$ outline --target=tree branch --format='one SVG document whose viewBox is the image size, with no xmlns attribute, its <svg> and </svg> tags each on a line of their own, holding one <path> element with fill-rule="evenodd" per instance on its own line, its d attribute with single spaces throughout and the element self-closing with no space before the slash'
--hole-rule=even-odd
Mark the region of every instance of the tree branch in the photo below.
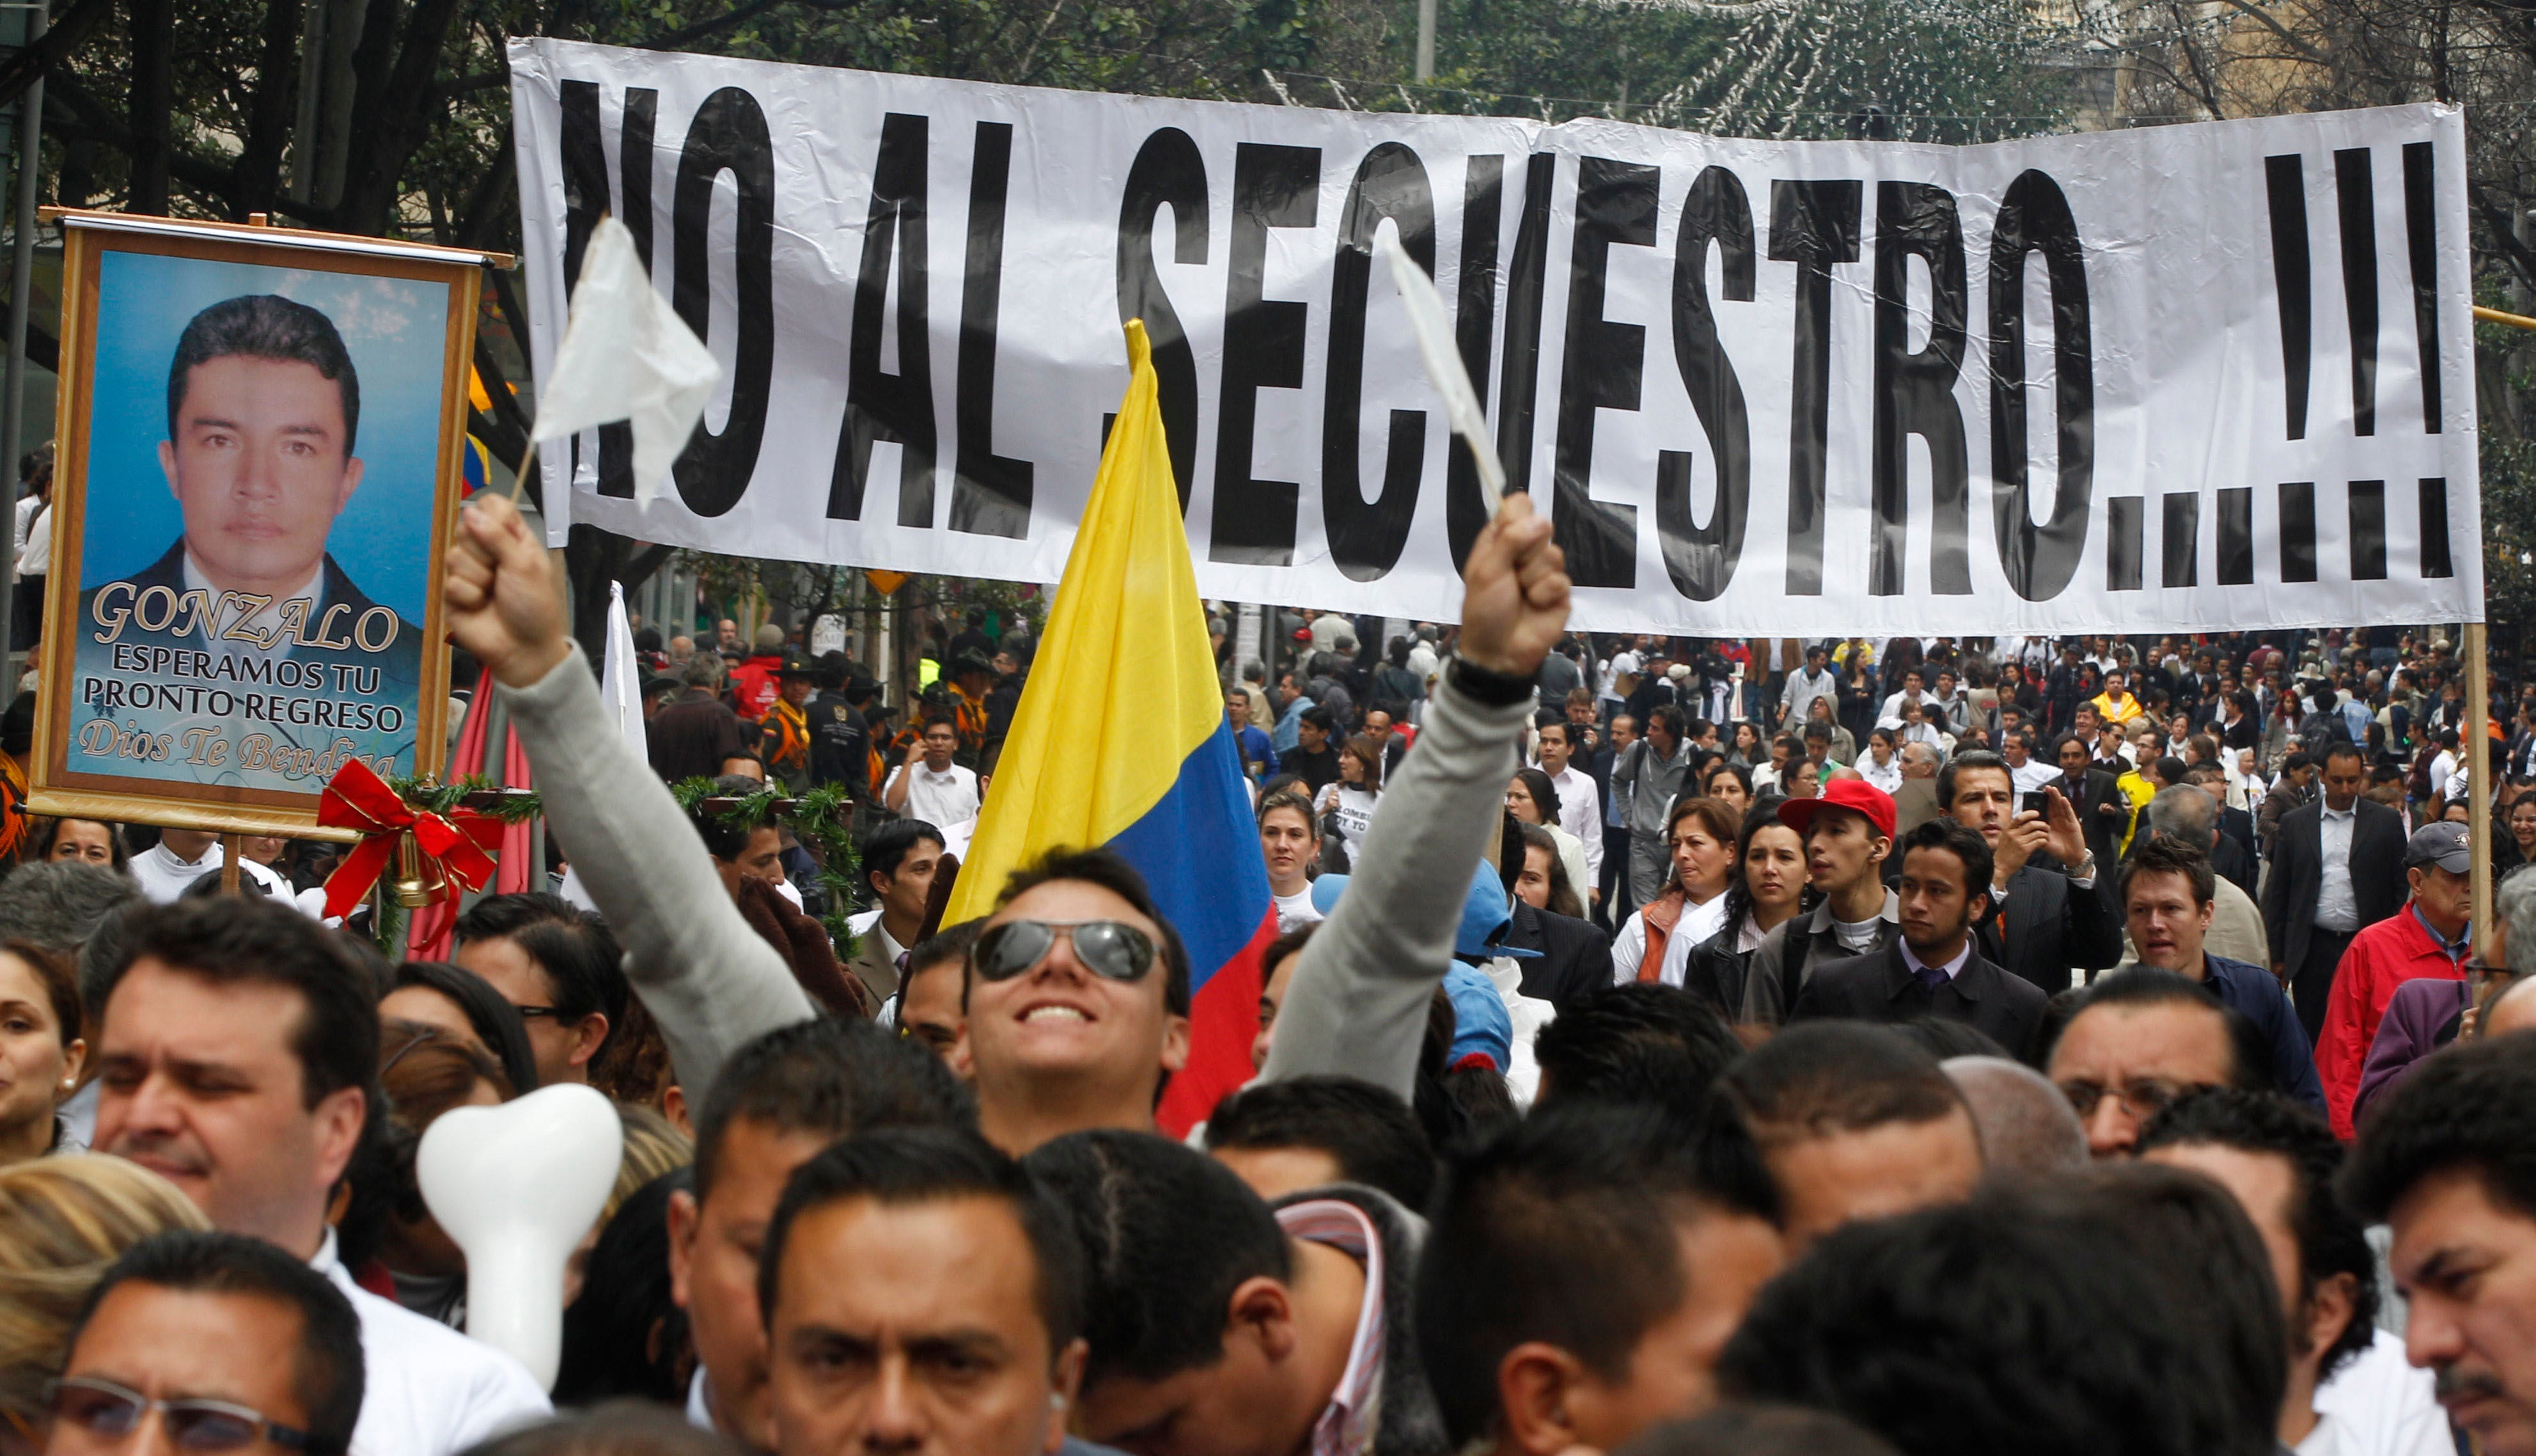
<svg viewBox="0 0 2536 1456">
<path fill-rule="evenodd" d="M 0 65 L 0 105 L 13 101 L 28 88 L 78 49 L 112 11 L 112 0 L 80 0 L 54 20 L 47 32 L 32 45 L 20 49 Z"/>
</svg>

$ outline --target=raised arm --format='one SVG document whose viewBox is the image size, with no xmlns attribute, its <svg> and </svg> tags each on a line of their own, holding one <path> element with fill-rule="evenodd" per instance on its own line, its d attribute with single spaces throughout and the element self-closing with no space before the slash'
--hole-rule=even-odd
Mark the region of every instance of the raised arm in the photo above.
<svg viewBox="0 0 2536 1456">
<path fill-rule="evenodd" d="M 1457 664 L 1439 681 L 1416 746 L 1405 758 L 1356 859 L 1363 869 L 1305 950 L 1282 1009 L 1265 1075 L 1272 1082 L 1324 1073 L 1350 1075 L 1411 1097 L 1430 997 L 1451 962 L 1456 927 L 1484 848 L 1500 823 L 1506 778 L 1513 768 L 1513 742 L 1531 709 L 1531 682 L 1567 620 L 1570 585 L 1547 519 L 1536 514 L 1528 496 L 1511 492 L 1470 552 Z"/>
<path fill-rule="evenodd" d="M 740 917 L 685 812 L 605 715 L 592 674 L 565 633 L 563 604 L 546 552 L 507 500 L 487 492 L 461 513 L 443 589 L 453 637 L 491 668 L 535 771 L 548 822 L 626 954 L 625 973 L 662 1029 L 690 1107 L 699 1103 L 730 1050 L 763 1032 L 811 1017 L 813 1009 L 781 957 Z"/>
</svg>

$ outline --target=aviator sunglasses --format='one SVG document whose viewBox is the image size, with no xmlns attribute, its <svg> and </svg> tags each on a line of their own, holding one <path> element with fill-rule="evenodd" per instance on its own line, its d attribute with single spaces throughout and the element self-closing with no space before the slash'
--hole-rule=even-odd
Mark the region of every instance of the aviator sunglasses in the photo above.
<svg viewBox="0 0 2536 1456">
<path fill-rule="evenodd" d="M 1125 983 L 1139 981 L 1150 971 L 1155 957 L 1155 944 L 1145 931 L 1115 920 L 1053 922 L 1024 919 L 1005 922 L 983 931 L 972 952 L 971 963 L 981 980 L 1001 982 L 1026 973 L 1046 959 L 1061 934 L 1070 938 L 1076 960 L 1101 978 Z"/>
</svg>

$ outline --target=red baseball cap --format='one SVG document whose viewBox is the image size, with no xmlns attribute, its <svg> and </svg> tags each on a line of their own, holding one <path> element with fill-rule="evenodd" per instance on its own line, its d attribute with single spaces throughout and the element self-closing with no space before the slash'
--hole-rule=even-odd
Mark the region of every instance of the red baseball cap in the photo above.
<svg viewBox="0 0 2536 1456">
<path fill-rule="evenodd" d="M 1881 836 L 1890 839 L 1896 834 L 1897 813 L 1893 798 L 1863 779 L 1839 778 L 1822 785 L 1815 798 L 1790 798 L 1782 802 L 1777 811 L 1780 821 L 1804 837 L 1818 809 L 1826 807 L 1847 809 L 1866 815 Z"/>
</svg>

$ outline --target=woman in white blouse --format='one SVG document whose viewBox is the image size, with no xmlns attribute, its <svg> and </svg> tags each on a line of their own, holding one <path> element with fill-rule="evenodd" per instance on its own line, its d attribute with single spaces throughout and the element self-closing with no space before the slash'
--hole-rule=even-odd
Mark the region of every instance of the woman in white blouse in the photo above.
<svg viewBox="0 0 2536 1456">
<path fill-rule="evenodd" d="M 1614 984 L 1655 980 L 1674 986 L 1681 985 L 1688 951 L 1719 931 L 1725 920 L 1725 893 L 1735 869 L 1740 826 L 1737 817 L 1715 799 L 1702 796 L 1679 799 L 1670 811 L 1667 835 L 1674 870 L 1673 881 L 1661 896 L 1628 918 L 1613 945 Z"/>
</svg>

